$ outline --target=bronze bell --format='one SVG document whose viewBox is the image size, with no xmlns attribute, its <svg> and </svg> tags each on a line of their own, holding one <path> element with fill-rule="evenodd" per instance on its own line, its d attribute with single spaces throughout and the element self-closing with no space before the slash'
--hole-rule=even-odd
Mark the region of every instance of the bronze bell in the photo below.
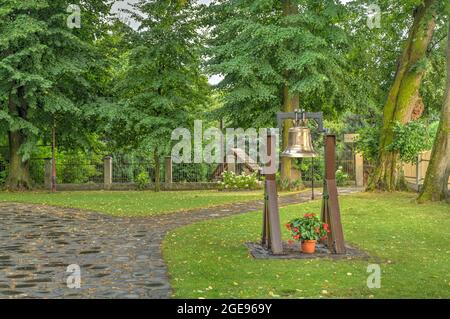
<svg viewBox="0 0 450 319">
<path fill-rule="evenodd" d="M 316 152 L 314 151 L 312 143 L 311 133 L 310 129 L 306 126 L 304 120 L 300 126 L 297 121 L 294 121 L 294 127 L 290 128 L 288 132 L 288 145 L 285 151 L 281 155 L 282 157 L 297 158 L 312 158 L 318 156 Z"/>
</svg>

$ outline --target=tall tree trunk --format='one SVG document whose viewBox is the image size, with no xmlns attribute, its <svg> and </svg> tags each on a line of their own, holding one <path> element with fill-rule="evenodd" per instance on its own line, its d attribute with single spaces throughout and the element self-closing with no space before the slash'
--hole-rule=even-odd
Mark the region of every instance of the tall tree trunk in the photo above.
<svg viewBox="0 0 450 319">
<path fill-rule="evenodd" d="M 19 150 L 26 140 L 26 135 L 23 130 L 8 131 L 9 151 L 9 171 L 6 183 L 6 188 L 10 190 L 23 190 L 31 188 L 31 180 L 29 172 L 29 161 L 23 161 Z M 20 117 L 26 119 L 27 115 L 26 108 L 23 97 L 24 92 L 23 89 L 19 89 L 18 94 L 20 95 L 19 100 L 21 105 L 18 107 L 14 101 L 12 95 L 9 96 L 9 111 L 11 115 Z"/>
<path fill-rule="evenodd" d="M 441 116 L 436 138 L 434 142 L 431 158 L 427 171 L 423 187 L 419 195 L 418 200 L 420 202 L 444 200 L 448 198 L 448 181 L 450 173 L 450 22 L 449 24 L 449 33 L 447 43 L 447 83 L 445 99 L 441 112 Z"/>
<path fill-rule="evenodd" d="M 289 92 L 289 88 L 286 86 L 284 86 L 283 91 L 283 101 L 282 112 L 293 112 L 294 110 L 299 108 L 299 96 L 295 95 L 291 96 Z M 292 158 L 281 158 L 281 179 L 285 180 L 294 181 L 291 175 L 292 163 Z M 297 5 L 290 0 L 283 0 L 283 15 L 286 16 L 293 14 L 297 14 L 298 10 Z M 292 122 L 287 121 L 284 125 L 283 129 L 282 140 L 282 150 L 286 149 L 288 142 L 288 131 L 292 126 Z M 288 73 L 286 76 L 289 77 Z"/>
<path fill-rule="evenodd" d="M 397 189 L 399 178 L 399 172 L 398 153 L 385 149 L 393 142 L 394 136 L 393 127 L 395 122 L 405 124 L 413 119 L 417 118 L 417 106 L 421 107 L 422 103 L 419 91 L 422 80 L 425 70 L 419 66 L 419 62 L 426 57 L 427 50 L 432 38 L 435 27 L 435 21 L 433 16 L 435 0 L 425 0 L 423 4 L 419 5 L 414 11 L 414 21 L 409 33 L 404 49 L 399 61 L 397 70 L 394 81 L 389 93 L 387 101 L 384 107 L 383 122 L 380 141 L 380 151 L 376 167 L 374 173 L 369 181 L 368 190 L 378 190 L 393 191 Z"/>
<path fill-rule="evenodd" d="M 159 192 L 161 188 L 160 175 L 160 158 L 158 153 L 158 149 L 159 148 L 155 147 L 154 154 L 155 170 L 154 175 L 155 173 L 155 192 Z"/>
<path fill-rule="evenodd" d="M 9 173 L 8 177 L 6 181 L 6 188 L 13 191 L 18 190 L 23 190 L 31 188 L 31 181 L 29 173 L 29 161 L 22 161 L 22 157 L 19 152 L 22 144 L 24 143 L 25 137 L 22 132 L 18 131 L 8 132 L 9 140 Z"/>
<path fill-rule="evenodd" d="M 288 88 L 286 86 L 283 91 L 283 112 L 292 112 L 299 107 L 299 96 L 295 95 L 292 97 L 289 96 Z M 291 183 L 294 179 L 291 173 L 292 167 L 292 158 L 281 157 L 281 176 L 282 180 L 289 180 Z M 288 131 L 293 125 L 292 121 L 286 121 L 284 124 L 282 138 L 282 150 L 286 149 L 288 145 Z"/>
</svg>

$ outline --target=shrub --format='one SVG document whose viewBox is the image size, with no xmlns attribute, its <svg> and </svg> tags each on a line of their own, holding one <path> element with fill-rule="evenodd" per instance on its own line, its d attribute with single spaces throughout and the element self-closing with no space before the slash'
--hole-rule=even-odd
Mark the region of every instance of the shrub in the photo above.
<svg viewBox="0 0 450 319">
<path fill-rule="evenodd" d="M 0 186 L 2 186 L 5 184 L 7 176 L 8 176 L 8 166 L 6 162 L 2 157 L 0 154 Z"/>
<path fill-rule="evenodd" d="M 429 124 L 422 120 L 416 120 L 403 125 L 397 122 L 395 124 L 393 128 L 394 132 L 394 139 L 392 143 L 385 148 L 390 151 L 397 151 L 400 155 L 401 160 L 405 162 L 414 163 L 419 153 L 430 150 L 436 134 L 438 122 L 434 122 Z M 376 162 L 379 153 L 380 127 L 365 127 L 358 131 L 359 135 L 356 144 L 356 148 L 358 151 L 363 153 L 365 159 L 372 163 Z"/>
<path fill-rule="evenodd" d="M 150 180 L 148 172 L 144 171 L 141 171 L 136 177 L 135 181 L 136 187 L 137 185 L 138 190 L 144 190 L 146 187 L 150 182 Z"/>
<path fill-rule="evenodd" d="M 420 153 L 431 149 L 436 135 L 436 124 L 428 125 L 422 120 L 416 120 L 403 125 L 397 122 L 396 121 L 394 128 L 394 141 L 386 149 L 399 152 L 402 161 L 410 163 L 415 163 L 419 154 Z"/>
<path fill-rule="evenodd" d="M 2 170 L 4 171 L 0 171 L 0 187 L 4 185 L 6 181 L 7 175 L 8 177 L 8 171 L 6 170 Z"/>
<path fill-rule="evenodd" d="M 301 160 L 295 167 L 301 171 L 301 175 L 304 181 L 312 181 L 312 174 L 311 169 L 314 162 L 314 181 L 319 181 L 323 180 L 323 179 L 325 168 L 323 157 L 322 158 L 316 159 L 314 161 L 310 158 L 306 159 L 307 158 L 301 159 Z"/>
<path fill-rule="evenodd" d="M 238 190 L 241 189 L 248 189 L 250 190 L 258 188 L 259 184 L 256 173 L 248 175 L 245 174 L 237 175 L 233 172 L 227 172 L 222 173 L 222 178 L 223 180 L 219 182 L 219 187 L 222 189 Z"/>
<path fill-rule="evenodd" d="M 344 173 L 343 168 L 342 166 L 339 166 L 337 171 L 336 172 L 336 182 L 337 186 L 343 186 L 347 185 L 349 178 L 348 174 Z"/>
<path fill-rule="evenodd" d="M 295 191 L 300 190 L 304 188 L 304 185 L 302 179 L 292 180 L 294 181 L 289 181 L 289 179 L 282 179 L 279 173 L 276 176 L 277 185 L 279 190 L 284 191 Z"/>
<path fill-rule="evenodd" d="M 371 163 L 375 163 L 378 156 L 379 149 L 380 131 L 379 127 L 375 126 L 368 126 L 358 131 L 359 136 L 356 141 L 355 146 L 356 150 L 364 155 L 364 158 Z"/>
<path fill-rule="evenodd" d="M 213 166 L 203 163 L 179 163 L 181 164 L 173 163 L 173 178 L 174 182 L 207 182 L 209 179 L 209 177 L 212 173 L 211 169 Z"/>
</svg>

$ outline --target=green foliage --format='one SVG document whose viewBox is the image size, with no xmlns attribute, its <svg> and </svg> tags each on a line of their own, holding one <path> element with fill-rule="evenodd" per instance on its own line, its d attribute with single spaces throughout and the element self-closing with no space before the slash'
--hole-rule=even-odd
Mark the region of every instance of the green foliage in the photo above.
<svg viewBox="0 0 450 319">
<path fill-rule="evenodd" d="M 256 173 L 248 175 L 244 173 L 240 175 L 236 175 L 234 172 L 226 171 L 222 175 L 222 181 L 218 181 L 220 189 L 233 190 L 240 190 L 244 189 L 251 190 L 256 189 L 261 185 L 258 181 Z"/>
<path fill-rule="evenodd" d="M 323 179 L 325 168 L 325 164 L 323 159 L 315 159 L 314 161 L 311 159 L 301 159 L 299 163 L 297 165 L 298 169 L 300 169 L 303 181 L 312 181 L 312 173 L 311 169 L 314 164 L 314 181 L 322 181 Z"/>
<path fill-rule="evenodd" d="M 371 110 L 379 111 L 386 102 L 387 93 L 392 85 L 393 77 L 397 69 L 397 65 L 405 40 L 405 35 L 411 29 L 412 15 L 418 5 L 424 2 L 420 0 L 380 0 L 375 2 L 371 0 L 356 0 L 348 2 L 346 6 L 349 11 L 349 16 L 343 26 L 352 34 L 352 47 L 347 56 L 352 67 L 352 73 L 354 88 L 359 91 L 361 96 L 367 96 L 366 100 L 362 99 L 353 112 L 366 114 L 367 117 L 373 117 Z M 436 21 L 436 27 L 432 43 L 427 53 L 427 61 L 423 60 L 420 66 L 428 68 L 421 87 L 421 93 L 426 107 L 425 111 L 427 115 L 435 113 L 440 108 L 445 80 L 442 76 L 445 72 L 445 42 L 447 30 L 448 10 L 446 1 L 434 0 L 434 17 Z M 381 27 L 370 29 L 367 25 L 367 7 L 376 3 L 381 8 Z"/>
<path fill-rule="evenodd" d="M 90 156 L 82 151 L 74 151 L 70 152 L 62 152 L 57 154 L 56 169 L 57 179 L 57 183 L 67 183 L 82 184 L 95 179 L 98 182 L 103 183 L 103 180 L 100 180 L 103 173 L 102 161 L 102 157 L 95 155 Z"/>
<path fill-rule="evenodd" d="M 147 171 L 141 171 L 137 176 L 135 180 L 136 188 L 137 186 L 138 190 L 145 190 L 145 188 L 149 185 L 150 181 L 150 179 Z"/>
<path fill-rule="evenodd" d="M 111 154 L 113 162 L 113 166 L 114 178 L 115 182 L 126 183 L 131 183 L 136 182 L 136 178 L 139 173 L 143 171 L 148 172 L 150 180 L 153 180 L 155 176 L 155 165 L 151 157 L 138 151 L 132 151 L 126 154 L 119 152 L 115 152 Z M 162 174 L 164 167 L 161 162 L 160 169 Z"/>
<path fill-rule="evenodd" d="M 141 148 L 156 155 L 168 155 L 171 145 L 171 134 L 174 129 L 180 127 L 191 127 L 195 118 L 208 103 L 209 95 L 207 79 L 202 73 L 200 68 L 202 51 L 202 35 L 198 31 L 199 24 L 196 18 L 198 8 L 190 1 L 146 1 L 140 0 L 133 7 L 143 15 L 131 13 L 133 18 L 141 24 L 138 32 L 129 31 L 130 50 L 122 57 L 125 61 L 121 69 L 117 71 L 115 90 L 119 103 L 108 114 L 111 128 L 117 145 L 123 148 Z"/>
<path fill-rule="evenodd" d="M 287 223 L 286 227 L 289 231 L 292 238 L 299 241 L 306 240 L 313 240 L 326 239 L 328 231 L 328 224 L 322 223 L 319 217 L 311 213 L 306 213 L 303 217 L 294 219 Z"/>
<path fill-rule="evenodd" d="M 355 102 L 350 95 L 357 91 L 349 89 L 348 83 L 349 75 L 344 52 L 349 46 L 348 35 L 339 24 L 343 21 L 345 14 L 344 6 L 336 1 L 292 1 L 289 15 L 283 10 L 282 1 L 269 0 L 264 1 L 234 0 L 216 2 L 208 8 L 208 21 L 211 28 L 211 38 L 208 54 L 211 58 L 208 62 L 208 71 L 212 74 L 223 74 L 224 80 L 217 86 L 224 94 L 224 105 L 216 113 L 217 117 L 229 119 L 236 127 L 256 127 L 273 123 L 275 112 L 279 111 L 282 104 L 282 87 L 287 86 L 292 94 L 297 93 L 301 96 L 301 108 L 317 110 L 319 105 L 323 111 L 334 114 Z"/>
<path fill-rule="evenodd" d="M 392 144 L 387 147 L 389 150 L 399 152 L 402 161 L 411 163 L 415 163 L 419 154 L 420 153 L 431 149 L 436 133 L 437 127 L 436 123 L 430 127 L 423 121 L 418 120 L 410 122 L 405 125 L 403 125 L 397 122 L 394 127 L 394 140 Z"/>
<path fill-rule="evenodd" d="M 8 167 L 7 163 L 4 159 L 0 153 L 0 187 L 3 186 L 5 182 L 8 175 Z"/>
<path fill-rule="evenodd" d="M 447 25 L 448 17 L 445 16 L 445 10 L 438 10 L 438 14 L 436 16 L 437 21 L 438 21 L 431 46 L 428 52 L 426 70 L 420 89 L 420 94 L 425 105 L 424 116 L 428 118 L 435 119 L 439 117 L 446 86 L 446 77 L 442 75 L 445 74 L 447 62 L 446 54 L 447 32 L 448 34 Z M 441 5 L 445 5 L 443 1 L 435 1 Z"/>
<path fill-rule="evenodd" d="M 300 190 L 304 188 L 304 185 L 302 179 L 292 180 L 291 182 L 288 178 L 282 179 L 280 174 L 279 171 L 276 175 L 276 180 L 278 188 L 281 191 L 296 191 Z"/>
<path fill-rule="evenodd" d="M 20 148 L 23 159 L 29 159 L 35 148 L 38 136 L 48 142 L 51 126 L 56 123 L 58 130 L 58 141 L 60 145 L 64 143 L 72 147 L 84 142 L 84 134 L 89 132 L 92 118 L 87 115 L 92 113 L 93 105 L 98 93 L 98 87 L 95 77 L 98 72 L 101 59 L 94 45 L 95 39 L 102 36 L 106 22 L 100 17 L 109 11 L 110 5 L 100 0 L 79 1 L 57 0 L 24 1 L 12 0 L 2 0 L 0 14 L 0 132 L 19 131 L 25 138 Z M 69 4 L 79 4 L 83 13 L 81 29 L 69 29 L 65 23 L 69 15 L 66 11 Z"/>
<path fill-rule="evenodd" d="M 101 147 L 96 147 L 96 152 L 81 149 L 77 150 L 59 150 L 58 148 L 55 155 L 56 159 L 56 167 L 57 183 L 66 184 L 79 184 L 86 183 L 91 181 L 99 183 L 103 183 L 103 159 L 106 154 L 104 152 Z M 45 159 L 51 158 L 51 151 L 50 147 L 38 147 L 32 154 L 29 164 L 30 176 L 34 185 L 44 185 L 45 165 Z M 93 146 L 96 142 L 92 142 Z"/>
<path fill-rule="evenodd" d="M 181 164 L 173 163 L 173 177 L 174 181 L 179 182 L 209 182 L 214 169 L 218 166 L 214 165 L 202 163 L 179 163 Z"/>
<path fill-rule="evenodd" d="M 35 185 L 42 185 L 44 184 L 45 172 L 45 161 L 42 159 L 31 159 L 29 163 L 29 167 L 30 175 L 32 182 Z"/>
<path fill-rule="evenodd" d="M 377 159 L 379 151 L 380 131 L 379 127 L 368 126 L 363 128 L 358 131 L 359 136 L 355 144 L 356 150 L 361 153 L 362 153 L 365 159 L 372 163 L 375 163 Z"/>
<path fill-rule="evenodd" d="M 418 154 L 424 151 L 430 150 L 436 134 L 438 122 L 434 122 L 430 124 L 423 120 L 416 120 L 403 125 L 397 122 L 394 126 L 394 141 L 386 149 L 399 152 L 402 161 L 411 163 L 415 163 L 417 158 Z M 356 149 L 364 155 L 364 158 L 373 163 L 376 161 L 379 150 L 380 130 L 376 127 L 367 127 L 358 131 L 359 137 L 356 143 Z"/>
<path fill-rule="evenodd" d="M 347 174 L 343 171 L 343 167 L 341 166 L 340 165 L 336 171 L 336 182 L 337 186 L 345 186 L 348 184 L 349 178 L 348 174 Z"/>
</svg>

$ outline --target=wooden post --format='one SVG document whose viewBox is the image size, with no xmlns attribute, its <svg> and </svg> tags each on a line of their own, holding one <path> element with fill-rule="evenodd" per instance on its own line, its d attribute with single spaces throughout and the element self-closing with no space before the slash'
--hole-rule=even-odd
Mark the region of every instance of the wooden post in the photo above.
<svg viewBox="0 0 450 319">
<path fill-rule="evenodd" d="M 417 157 L 416 164 L 416 183 L 417 191 L 420 192 L 420 188 L 421 172 L 421 156 L 420 153 Z"/>
<path fill-rule="evenodd" d="M 222 133 L 220 137 L 221 149 L 220 148 L 221 156 L 221 173 L 225 172 L 226 160 L 226 155 L 224 149 L 226 148 L 225 145 L 224 132 L 225 128 L 224 119 L 221 119 L 220 122 L 220 129 L 221 133 Z"/>
<path fill-rule="evenodd" d="M 363 155 L 360 153 L 356 153 L 355 156 L 355 178 L 356 186 L 359 187 L 363 187 L 364 185 L 364 162 Z"/>
<path fill-rule="evenodd" d="M 44 185 L 46 189 L 51 191 L 52 189 L 52 159 L 50 158 L 46 158 L 44 164 Z"/>
<path fill-rule="evenodd" d="M 168 184 L 172 184 L 173 182 L 173 175 L 172 177 L 173 171 L 172 158 L 171 156 L 167 156 L 166 158 L 165 156 L 165 183 Z"/>
<path fill-rule="evenodd" d="M 339 254 L 345 254 L 346 251 L 344 239 L 343 229 L 341 221 L 340 210 L 338 198 L 338 194 L 335 175 L 336 169 L 335 155 L 336 141 L 336 135 L 326 135 L 325 140 L 325 177 L 323 193 L 322 214 L 322 221 L 329 224 L 330 230 L 327 241 L 328 247 L 332 253 Z"/>
<path fill-rule="evenodd" d="M 315 187 L 314 180 L 314 159 L 312 156 L 311 161 L 311 172 L 312 180 L 311 178 L 312 192 L 312 200 L 315 200 L 314 187 Z"/>
<path fill-rule="evenodd" d="M 276 183 L 275 172 L 271 172 L 265 175 L 265 201 L 263 217 L 263 228 L 262 245 L 263 245 L 271 250 L 273 254 L 283 254 L 283 249 L 281 237 L 281 229 L 279 213 L 278 198 Z M 275 151 L 276 153 L 274 137 L 270 133 L 267 137 L 267 152 L 270 159 L 270 163 L 272 166 L 275 162 Z"/>
<path fill-rule="evenodd" d="M 51 161 L 52 165 L 51 184 L 51 190 L 52 192 L 56 192 L 56 127 L 55 120 L 52 129 L 52 145 L 51 149 L 52 157 Z"/>
<path fill-rule="evenodd" d="M 112 162 L 112 157 L 110 156 L 106 156 L 104 159 L 104 188 L 107 190 L 111 189 L 113 174 L 112 169 L 113 171 Z"/>
<path fill-rule="evenodd" d="M 237 173 L 236 170 L 236 159 L 234 154 L 229 154 L 226 156 L 227 170 L 227 171 L 235 173 Z"/>
</svg>

